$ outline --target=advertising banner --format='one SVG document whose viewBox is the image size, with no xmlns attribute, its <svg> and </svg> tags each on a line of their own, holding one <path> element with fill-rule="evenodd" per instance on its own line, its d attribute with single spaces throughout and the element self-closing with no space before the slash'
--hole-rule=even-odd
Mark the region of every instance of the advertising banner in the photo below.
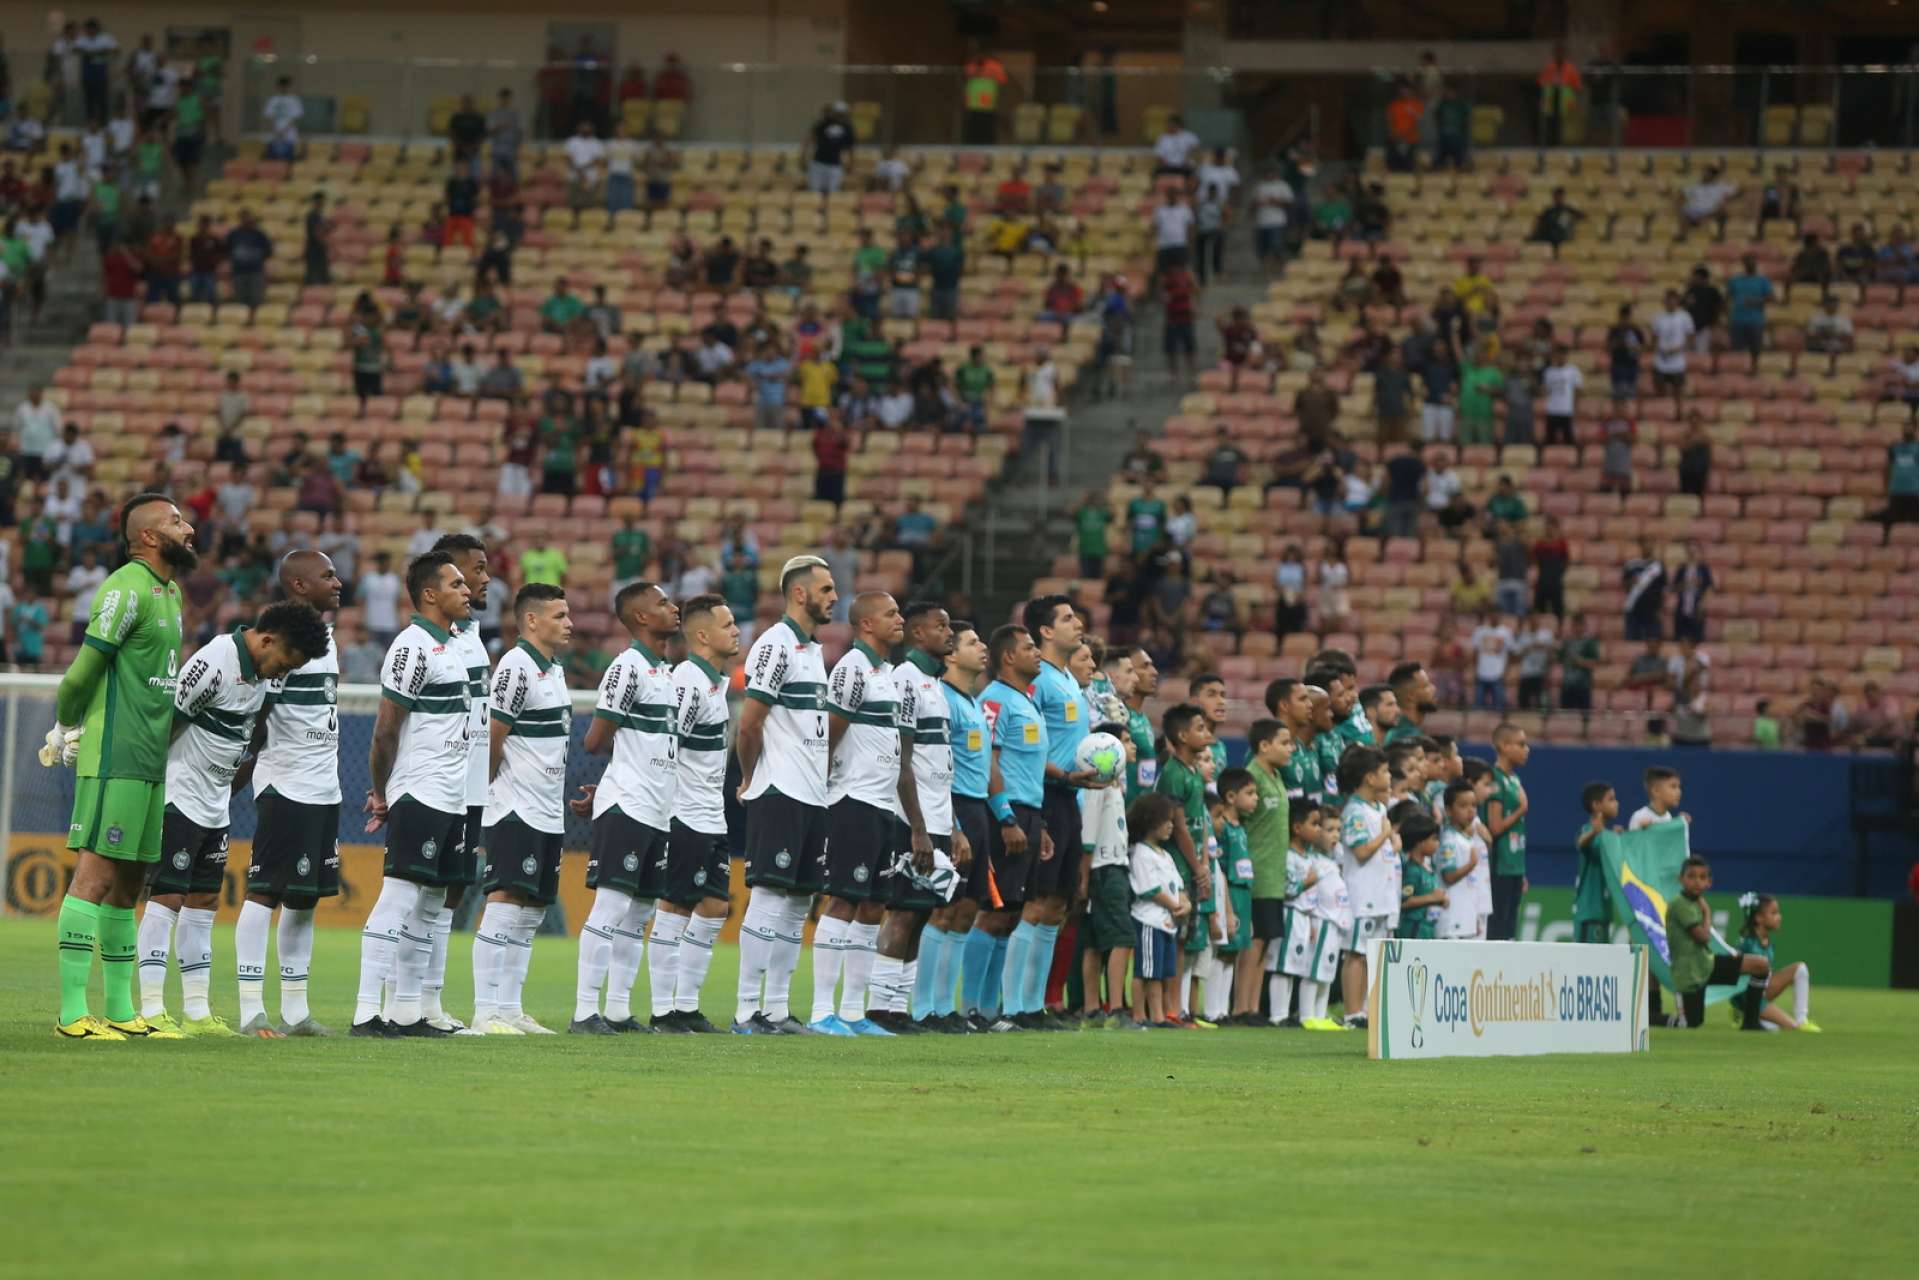
<svg viewBox="0 0 1919 1280">
<path fill-rule="evenodd" d="M 1646 952 L 1641 946 L 1384 939 L 1373 942 L 1369 950 L 1368 1047 L 1371 1059 L 1638 1052 L 1647 1049 Z"/>
</svg>

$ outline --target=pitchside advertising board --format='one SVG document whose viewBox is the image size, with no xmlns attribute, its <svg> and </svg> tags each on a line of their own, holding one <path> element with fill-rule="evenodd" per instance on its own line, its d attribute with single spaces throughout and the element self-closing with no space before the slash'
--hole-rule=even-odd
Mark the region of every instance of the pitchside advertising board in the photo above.
<svg viewBox="0 0 1919 1280">
<path fill-rule="evenodd" d="M 1373 942 L 1369 951 L 1368 1050 L 1373 1059 L 1643 1052 L 1648 1046 L 1646 953 L 1643 947 L 1625 945 L 1383 939 Z"/>
</svg>

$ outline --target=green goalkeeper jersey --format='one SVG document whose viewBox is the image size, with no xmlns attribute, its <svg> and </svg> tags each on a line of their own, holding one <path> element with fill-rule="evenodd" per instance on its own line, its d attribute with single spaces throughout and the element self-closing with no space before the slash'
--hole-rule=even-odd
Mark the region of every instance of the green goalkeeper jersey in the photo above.
<svg viewBox="0 0 1919 1280">
<path fill-rule="evenodd" d="M 94 687 L 85 715 L 76 772 L 79 777 L 119 778 L 161 783 L 165 781 L 182 635 L 181 596 L 179 585 L 162 581 L 145 562 L 133 559 L 108 576 L 95 594 L 83 643 L 107 656 L 107 673 Z"/>
</svg>

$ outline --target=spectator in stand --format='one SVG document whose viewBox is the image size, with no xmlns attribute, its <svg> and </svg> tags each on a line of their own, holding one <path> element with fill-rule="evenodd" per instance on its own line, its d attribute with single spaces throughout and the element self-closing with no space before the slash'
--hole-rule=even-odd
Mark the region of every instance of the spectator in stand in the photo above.
<svg viewBox="0 0 1919 1280">
<path fill-rule="evenodd" d="M 566 162 L 568 202 L 573 214 L 573 229 L 579 229 L 584 211 L 603 206 L 603 185 L 607 169 L 607 145 L 598 137 L 592 119 L 582 118 L 577 122 L 573 135 L 566 140 L 563 148 Z"/>
<path fill-rule="evenodd" d="M 1739 187 L 1724 178 L 1723 170 L 1717 165 L 1707 165 L 1698 182 L 1685 186 L 1678 195 L 1678 205 L 1682 223 L 1681 239 L 1688 229 L 1711 223 L 1715 226 L 1715 238 L 1723 241 L 1729 204 L 1739 193 Z"/>
<path fill-rule="evenodd" d="M 1571 620 L 1569 632 L 1559 645 L 1557 656 L 1562 671 L 1559 705 L 1562 709 L 1590 711 L 1592 707 L 1592 692 L 1594 676 L 1602 655 L 1599 640 L 1591 634 L 1584 612 L 1575 614 Z"/>
<path fill-rule="evenodd" d="M 1681 296 L 1677 290 L 1667 289 L 1665 293 L 1663 310 L 1651 322 L 1654 349 L 1653 362 L 1653 386 L 1656 393 L 1671 395 L 1677 412 L 1684 392 L 1687 366 L 1687 353 L 1693 342 L 1696 330 L 1692 315 L 1681 306 Z"/>
<path fill-rule="evenodd" d="M 1499 365 L 1486 356 L 1487 342 L 1474 342 L 1468 349 L 1467 355 L 1460 365 L 1457 399 L 1457 433 L 1461 444 L 1491 444 L 1495 441 L 1493 425 L 1495 400 L 1504 384 L 1505 376 Z"/>
<path fill-rule="evenodd" d="M 1532 611 L 1537 614 L 1551 614 L 1562 619 L 1565 615 L 1564 581 L 1570 558 L 1570 545 L 1556 516 L 1545 516 L 1541 535 L 1531 546 L 1531 557 L 1535 570 Z"/>
<path fill-rule="evenodd" d="M 64 586 L 71 604 L 71 644 L 80 644 L 89 624 L 89 614 L 95 595 L 107 576 L 107 570 L 98 563 L 98 558 L 93 548 L 89 547 L 79 553 L 65 577 Z"/>
<path fill-rule="evenodd" d="M 689 74 L 677 54 L 668 52 L 664 58 L 662 68 L 655 74 L 653 82 L 653 97 L 656 102 L 672 101 L 689 104 L 694 96 Z"/>
<path fill-rule="evenodd" d="M 1406 306 L 1408 302 L 1405 291 L 1403 275 L 1388 254 L 1381 252 L 1375 260 L 1375 266 L 1370 278 L 1372 298 L 1377 303 L 1397 308 Z"/>
<path fill-rule="evenodd" d="M 114 244 L 107 252 L 102 262 L 103 320 L 109 324 L 119 324 L 124 329 L 138 322 L 140 261 L 129 245 L 122 241 Z"/>
<path fill-rule="evenodd" d="M 1469 153 L 1470 123 L 1468 107 L 1455 84 L 1448 82 L 1442 85 L 1437 101 L 1430 103 L 1428 117 L 1432 122 L 1432 132 L 1434 137 L 1433 166 L 1436 171 L 1451 169 L 1462 173 L 1471 169 Z"/>
<path fill-rule="evenodd" d="M 1527 613 L 1528 583 L 1531 568 L 1527 545 L 1517 524 L 1510 522 L 1500 522 L 1495 533 L 1495 564 L 1494 605 L 1499 614 L 1522 617 Z"/>
<path fill-rule="evenodd" d="M 1354 202 L 1353 215 L 1353 234 L 1357 239 L 1374 243 L 1385 240 L 1389 236 L 1391 227 L 1391 212 L 1387 203 L 1384 184 L 1372 183 L 1362 189 Z"/>
<path fill-rule="evenodd" d="M 1903 431 L 1901 440 L 1888 447 L 1887 470 L 1888 503 L 1885 514 L 1888 534 L 1893 523 L 1919 523 L 1919 420 L 1909 420 Z"/>
<path fill-rule="evenodd" d="M 835 101 L 822 109 L 820 116 L 811 127 L 806 154 L 806 178 L 808 189 L 825 197 L 843 189 L 847 165 L 855 150 L 855 135 L 850 119 L 848 105 L 843 101 Z"/>
<path fill-rule="evenodd" d="M 209 304 L 217 308 L 217 273 L 226 256 L 226 241 L 214 231 L 211 217 L 203 215 L 199 218 L 197 229 L 187 243 L 187 299 L 192 302 Z"/>
<path fill-rule="evenodd" d="M 350 353 L 354 393 L 359 399 L 361 419 L 367 417 L 370 399 L 384 395 L 384 376 L 393 366 L 393 360 L 388 350 L 378 305 L 369 297 L 363 295 L 348 323 L 345 340 Z"/>
<path fill-rule="evenodd" d="M 1599 484 L 1601 491 L 1629 495 L 1634 488 L 1633 446 L 1637 439 L 1637 424 L 1627 411 L 1626 398 L 1615 394 L 1609 415 L 1600 424 L 1602 451 Z"/>
<path fill-rule="evenodd" d="M 1686 543 L 1686 559 L 1673 575 L 1672 582 L 1675 597 L 1673 632 L 1676 639 L 1703 642 L 1705 626 L 1704 611 L 1706 599 L 1715 582 L 1711 568 L 1705 561 L 1702 545 L 1695 539 Z"/>
<path fill-rule="evenodd" d="M 1688 413 L 1685 433 L 1679 444 L 1677 469 L 1679 493 L 1703 498 L 1709 485 L 1713 445 L 1701 412 L 1695 409 Z"/>
<path fill-rule="evenodd" d="M 1746 351 L 1751 355 L 1751 371 L 1756 373 L 1761 352 L 1764 346 L 1768 304 L 1775 294 L 1770 280 L 1759 272 L 1756 256 L 1747 253 L 1742 259 L 1743 272 L 1728 281 L 1726 290 L 1729 302 L 1728 331 L 1730 348 L 1735 351 Z"/>
<path fill-rule="evenodd" d="M 1855 339 L 1853 322 L 1850 317 L 1840 312 L 1838 296 L 1828 293 L 1824 298 L 1819 312 L 1814 314 L 1806 323 L 1804 337 L 1806 349 L 1813 352 L 1832 354 L 1835 358 L 1831 365 L 1836 368 L 1837 356 L 1853 350 Z"/>
<path fill-rule="evenodd" d="M 1156 480 L 1164 476 L 1166 467 L 1164 458 L 1152 448 L 1150 432 L 1136 431 L 1134 447 L 1123 456 L 1120 463 L 1120 474 L 1128 483 L 1143 484 L 1149 479 Z"/>
<path fill-rule="evenodd" d="M 217 488 L 216 503 L 223 524 L 234 529 L 244 529 L 249 516 L 257 504 L 257 489 L 248 478 L 246 463 L 229 464 L 227 479 Z"/>
<path fill-rule="evenodd" d="M 1792 259 L 1783 291 L 1782 300 L 1790 303 L 1794 284 L 1817 285 L 1822 299 L 1828 295 L 1834 272 L 1833 255 L 1823 246 L 1817 233 L 1807 233 L 1801 246 Z"/>
<path fill-rule="evenodd" d="M 78 423 L 68 422 L 64 425 L 60 439 L 45 452 L 45 465 L 55 479 L 65 478 L 79 491 L 83 492 L 90 479 L 96 456 L 91 444 L 81 436 Z"/>
<path fill-rule="evenodd" d="M 1504 712 L 1507 708 L 1506 675 L 1515 642 L 1512 629 L 1497 617 L 1491 605 L 1484 605 L 1479 612 L 1479 620 L 1469 640 L 1474 654 L 1474 707 Z M 1471 572 L 1462 560 L 1460 567 L 1463 578 Z"/>
<path fill-rule="evenodd" d="M 1882 749 L 1896 747 L 1907 732 L 1908 727 L 1898 700 L 1885 692 L 1878 682 L 1870 680 L 1864 683 L 1861 701 L 1852 718 L 1853 738 L 1864 747 Z"/>
<path fill-rule="evenodd" d="M 852 438 L 846 426 L 830 417 L 813 431 L 812 448 L 816 466 L 813 494 L 816 500 L 830 502 L 837 507 L 845 501 L 845 485 Z"/>
<path fill-rule="evenodd" d="M 1316 451 L 1323 448 L 1334 432 L 1340 408 L 1339 395 L 1329 387 L 1325 371 L 1316 368 L 1308 376 L 1308 384 L 1294 395 L 1293 413 L 1305 442 Z"/>
<path fill-rule="evenodd" d="M 1693 349 L 1700 354 L 1709 354 L 1712 349 L 1712 337 L 1726 310 L 1726 296 L 1713 282 L 1709 271 L 1704 265 L 1693 268 L 1682 302 L 1692 319 L 1694 328 Z"/>
<path fill-rule="evenodd" d="M 1186 128 L 1180 114 L 1170 114 L 1153 146 L 1156 162 L 1155 176 L 1173 175 L 1189 180 L 1193 175 L 1193 155 L 1202 147 L 1198 136 Z"/>
<path fill-rule="evenodd" d="M 1196 222 L 1196 215 L 1177 190 L 1169 188 L 1164 194 L 1163 202 L 1153 210 L 1152 219 L 1156 251 L 1156 275 L 1163 281 L 1174 269 L 1183 269 L 1191 260 L 1191 244 Z"/>
<path fill-rule="evenodd" d="M 1383 445 L 1408 441 L 1409 406 L 1412 378 L 1404 366 L 1400 351 L 1397 347 L 1390 347 L 1384 352 L 1373 378 L 1373 408 L 1376 425 L 1376 438 Z"/>
<path fill-rule="evenodd" d="M 1202 287 L 1211 277 L 1225 274 L 1223 260 L 1226 235 L 1227 211 L 1225 191 L 1217 185 L 1207 185 L 1200 188 L 1194 208 L 1194 224 L 1195 234 L 1194 255 Z"/>
<path fill-rule="evenodd" d="M 1386 108 L 1387 125 L 1386 164 L 1389 171 L 1407 173 L 1415 172 L 1426 104 L 1412 81 L 1402 80 L 1396 86 L 1395 95 Z"/>
<path fill-rule="evenodd" d="M 1551 361 L 1541 375 L 1545 404 L 1546 425 L 1545 444 L 1575 444 L 1573 426 L 1577 395 L 1583 384 L 1583 376 L 1578 367 L 1571 362 L 1569 348 L 1562 343 L 1552 348 Z"/>
<path fill-rule="evenodd" d="M 587 336 L 590 324 L 585 317 L 585 304 L 570 291 L 567 278 L 563 276 L 556 279 L 551 293 L 540 307 L 541 328 L 544 332 L 557 335 L 569 340 Z"/>
<path fill-rule="evenodd" d="M 995 188 L 993 207 L 995 214 L 1016 217 L 1023 217 L 1033 212 L 1033 195 L 1032 188 L 1026 177 L 1026 166 L 1023 161 L 1017 163 L 1003 180 Z"/>
<path fill-rule="evenodd" d="M 323 195 L 317 193 L 311 198 L 304 222 L 303 261 L 303 283 L 307 285 L 323 285 L 332 283 L 331 270 L 331 239 L 334 229 L 333 221 L 326 215 Z M 436 234 L 444 238 L 444 222 L 443 218 L 436 228 Z"/>
<path fill-rule="evenodd" d="M 276 93 L 265 102 L 262 113 L 268 132 L 265 153 L 266 159 L 290 161 L 296 158 L 299 144 L 299 124 L 304 115 L 303 100 L 293 92 L 291 77 L 281 76 L 276 83 Z"/>
<path fill-rule="evenodd" d="M 1576 228 L 1586 215 L 1566 201 L 1566 189 L 1561 186 L 1553 189 L 1550 202 L 1536 217 L 1530 238 L 1534 242 L 1547 243 L 1551 248 L 1554 258 L 1558 258 L 1561 246 L 1570 241 Z"/>
<path fill-rule="evenodd" d="M 1522 347 L 1513 353 L 1511 371 L 1503 383 L 1501 445 L 1534 445 L 1535 406 L 1538 378 L 1530 353 Z"/>
<path fill-rule="evenodd" d="M 524 124 L 511 89 L 502 88 L 497 94 L 495 107 L 486 117 L 485 126 L 489 164 L 496 170 L 503 170 L 510 176 L 517 178 L 517 153 L 524 137 Z"/>
<path fill-rule="evenodd" d="M 1277 167 L 1269 167 L 1253 192 L 1256 253 L 1262 266 L 1283 264 L 1287 255 L 1288 231 L 1297 194 Z"/>
<path fill-rule="evenodd" d="M 1668 573 L 1650 538 L 1642 538 L 1638 553 L 1622 567 L 1621 579 L 1624 592 L 1625 632 L 1627 640 L 1647 640 L 1657 643 L 1663 636 L 1663 609 Z"/>
<path fill-rule="evenodd" d="M 58 443 L 63 425 L 59 407 L 47 400 L 43 385 L 36 383 L 29 386 L 25 399 L 15 409 L 15 440 L 19 455 L 21 477 L 27 480 L 45 479 L 49 473 L 45 459 Z"/>
<path fill-rule="evenodd" d="M 1074 513 L 1075 539 L 1081 577 L 1099 580 L 1104 574 L 1105 562 L 1109 549 L 1108 529 L 1113 520 L 1112 512 L 1098 489 L 1086 491 L 1079 507 Z"/>
<path fill-rule="evenodd" d="M 1350 619 L 1350 599 L 1348 591 L 1350 576 L 1345 540 L 1335 537 L 1328 545 L 1317 566 L 1317 624 L 1321 631 L 1337 630 Z"/>
<path fill-rule="evenodd" d="M 1305 630 L 1308 622 L 1307 573 L 1302 550 L 1297 543 L 1287 544 L 1276 567 L 1274 577 L 1277 596 L 1274 630 L 1282 642 L 1287 635 Z"/>
<path fill-rule="evenodd" d="M 1540 94 L 1540 115 L 1544 133 L 1542 140 L 1548 145 L 1561 145 L 1566 141 L 1565 125 L 1576 109 L 1579 95 L 1584 89 L 1583 81 L 1576 63 L 1568 57 L 1564 46 L 1556 44 L 1548 60 L 1537 77 Z"/>
<path fill-rule="evenodd" d="M 1229 315 L 1215 320 L 1221 341 L 1221 358 L 1231 369 L 1230 390 L 1235 391 L 1239 389 L 1241 371 L 1245 369 L 1264 370 L 1264 354 L 1258 331 L 1252 322 L 1248 309 L 1242 306 L 1233 309 Z"/>
<path fill-rule="evenodd" d="M 16 664 L 25 667 L 34 667 L 42 661 L 44 650 L 44 635 L 49 623 L 48 611 L 38 594 L 29 588 L 23 592 L 19 601 L 11 610 L 11 657 Z"/>
<path fill-rule="evenodd" d="M 1876 246 L 1872 242 L 1863 223 L 1855 223 L 1851 228 L 1848 239 L 1839 246 L 1834 255 L 1835 270 L 1839 280 L 1859 286 L 1861 301 L 1865 295 L 1865 288 L 1874 278 L 1878 257 Z"/>
<path fill-rule="evenodd" d="M 1807 750 L 1827 750 L 1846 743 L 1851 729 L 1851 716 L 1834 683 L 1821 677 L 1814 677 L 1810 682 L 1808 694 L 1796 710 L 1794 718 L 1802 747 Z"/>
<path fill-rule="evenodd" d="M 1176 262 L 1163 271 L 1160 285 L 1163 297 L 1163 323 L 1162 344 L 1170 372 L 1176 377 L 1180 376 L 1183 362 L 1185 378 L 1191 379 L 1196 373 L 1196 347 L 1195 324 L 1198 288 L 1183 262 Z"/>
<path fill-rule="evenodd" d="M 1200 483 L 1220 488 L 1223 499 L 1229 497 L 1233 489 L 1243 483 L 1245 469 L 1250 460 L 1244 452 L 1233 443 L 1228 427 L 1221 425 L 1217 430 L 1215 443 L 1204 462 Z"/>
<path fill-rule="evenodd" d="M 1521 709 L 1545 711 L 1549 706 L 1547 691 L 1556 639 L 1551 622 L 1545 615 L 1538 615 L 1528 621 L 1523 619 L 1518 624 L 1515 646 L 1519 664 L 1518 705 Z"/>
<path fill-rule="evenodd" d="M 1527 506 L 1510 475 L 1501 475 L 1497 480 L 1494 493 L 1487 499 L 1485 510 L 1488 537 L 1497 537 L 1499 523 L 1523 525 L 1529 514 Z"/>
<path fill-rule="evenodd" d="M 1094 358 L 1091 392 L 1094 399 L 1110 399 L 1127 393 L 1134 352 L 1134 312 L 1125 275 L 1114 275 L 1108 279 L 1098 304 L 1100 335 Z"/>
<path fill-rule="evenodd" d="M 1385 463 L 1386 479 L 1386 494 L 1383 530 L 1386 537 L 1411 539 L 1419 536 L 1419 518 L 1427 472 L 1426 466 L 1417 450 L 1408 443 L 1398 447 L 1386 446 L 1391 450 Z"/>
<path fill-rule="evenodd" d="M 1609 357 L 1609 370 L 1612 395 L 1617 399 L 1629 399 L 1637 397 L 1641 357 L 1648 343 L 1647 333 L 1634 321 L 1632 304 L 1626 303 L 1619 306 L 1614 324 L 1608 329 L 1605 339 Z"/>
<path fill-rule="evenodd" d="M 1460 369 L 1451 343 L 1442 337 L 1433 347 L 1430 356 L 1417 370 L 1423 389 L 1421 412 L 1420 437 L 1426 443 L 1449 443 L 1454 439 L 1456 402 L 1458 395 Z"/>
<path fill-rule="evenodd" d="M 307 457 L 304 463 L 304 474 L 298 482 L 296 504 L 298 510 L 310 512 L 323 516 L 343 510 L 344 492 L 330 468 L 319 457 Z"/>
<path fill-rule="evenodd" d="M 251 210 L 242 209 L 236 226 L 228 231 L 225 242 L 225 259 L 229 265 L 234 300 L 248 308 L 249 325 L 265 296 L 265 275 L 267 264 L 274 252 L 273 242 L 259 226 Z"/>
<path fill-rule="evenodd" d="M 1885 283 L 1907 284 L 1919 279 L 1919 253 L 1910 241 L 1903 224 L 1894 224 L 1888 234 L 1887 242 L 1879 248 L 1876 279 Z"/>
</svg>

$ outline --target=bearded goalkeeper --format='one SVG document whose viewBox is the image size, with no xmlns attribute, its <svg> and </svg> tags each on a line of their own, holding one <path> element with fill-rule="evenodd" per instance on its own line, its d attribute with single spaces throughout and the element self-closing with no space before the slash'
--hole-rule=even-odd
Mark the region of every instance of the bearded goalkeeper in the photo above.
<svg viewBox="0 0 1919 1280">
<path fill-rule="evenodd" d="M 182 635 L 180 588 L 174 580 L 197 565 L 192 529 L 169 497 L 151 492 L 134 495 L 121 508 L 119 525 L 127 546 L 127 562 L 104 581 L 94 597 L 83 645 L 58 687 L 56 725 L 48 734 L 41 763 L 72 765 L 77 773 L 68 847 L 78 852 L 74 874 L 59 915 L 58 964 L 61 1000 L 57 1035 L 72 1039 L 179 1038 L 179 1033 L 157 1029 L 136 1013 L 132 995 L 137 933 L 134 910 L 148 873 L 160 857 L 166 770 Z M 101 957 L 106 1017 L 94 1016 L 88 1007 L 88 987 L 95 949 Z"/>
</svg>

